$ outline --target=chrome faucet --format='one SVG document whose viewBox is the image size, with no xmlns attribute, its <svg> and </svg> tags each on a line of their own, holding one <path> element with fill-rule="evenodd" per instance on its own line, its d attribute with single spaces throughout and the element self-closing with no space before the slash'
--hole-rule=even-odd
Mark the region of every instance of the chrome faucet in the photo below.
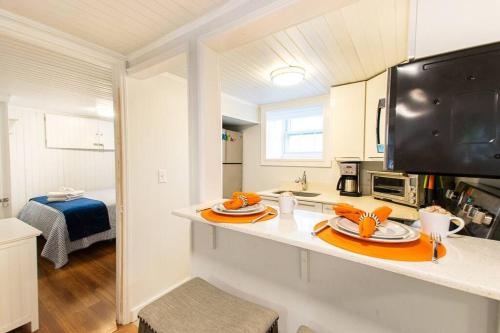
<svg viewBox="0 0 500 333">
<path fill-rule="evenodd" d="M 295 183 L 299 183 L 301 186 L 302 191 L 306 191 L 308 187 L 307 182 L 307 180 L 306 171 L 304 171 L 302 176 L 295 180 Z"/>
</svg>

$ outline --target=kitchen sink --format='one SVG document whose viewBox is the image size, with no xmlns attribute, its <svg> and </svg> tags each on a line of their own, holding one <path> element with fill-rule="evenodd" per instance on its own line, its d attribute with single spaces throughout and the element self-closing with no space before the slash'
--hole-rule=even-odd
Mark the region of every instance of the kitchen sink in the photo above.
<svg viewBox="0 0 500 333">
<path fill-rule="evenodd" d="M 293 191 L 279 190 L 281 191 L 272 192 L 275 194 L 280 194 L 286 192 L 291 192 L 293 195 L 301 197 L 315 197 L 320 195 L 320 193 L 307 192 L 297 191 Z"/>
</svg>

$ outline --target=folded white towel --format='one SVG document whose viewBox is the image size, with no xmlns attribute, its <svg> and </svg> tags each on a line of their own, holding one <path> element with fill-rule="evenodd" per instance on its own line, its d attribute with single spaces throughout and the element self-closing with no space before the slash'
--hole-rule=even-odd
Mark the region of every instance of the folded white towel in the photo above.
<svg viewBox="0 0 500 333">
<path fill-rule="evenodd" d="M 71 195 L 83 195 L 84 193 L 85 192 L 81 190 L 75 191 L 77 190 L 70 192 L 48 192 L 47 196 L 52 197 L 63 197 Z"/>
<path fill-rule="evenodd" d="M 83 197 L 83 195 L 78 195 L 80 196 L 64 197 L 48 197 L 47 201 L 50 202 L 65 202 L 75 200 Z"/>
</svg>

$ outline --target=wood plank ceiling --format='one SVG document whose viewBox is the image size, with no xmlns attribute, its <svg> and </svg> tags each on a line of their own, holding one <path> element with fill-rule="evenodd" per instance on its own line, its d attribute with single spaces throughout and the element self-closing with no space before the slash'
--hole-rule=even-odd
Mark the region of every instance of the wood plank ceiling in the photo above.
<svg viewBox="0 0 500 333">
<path fill-rule="evenodd" d="M 361 0 L 353 4 L 273 34 L 265 38 L 223 53 L 221 59 L 222 90 L 226 93 L 257 104 L 263 104 L 323 94 L 327 94 L 331 86 L 368 79 L 386 69 L 407 59 L 408 0 Z M 296 65 L 306 68 L 306 78 L 302 83 L 292 87 L 277 87 L 270 82 L 270 71 L 288 65 Z"/>
<path fill-rule="evenodd" d="M 126 55 L 144 46 L 166 34 L 205 14 L 228 1 L 225 0 L 89 0 L 0 0 L 0 8 L 30 19 L 104 47 Z"/>
</svg>

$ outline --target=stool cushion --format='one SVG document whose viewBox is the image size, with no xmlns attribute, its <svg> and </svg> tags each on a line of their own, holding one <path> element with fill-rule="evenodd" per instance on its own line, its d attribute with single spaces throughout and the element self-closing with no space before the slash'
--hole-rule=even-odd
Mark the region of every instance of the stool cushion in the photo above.
<svg viewBox="0 0 500 333">
<path fill-rule="evenodd" d="M 308 327 L 303 325 L 301 326 L 300 326 L 297 332 L 298 333 L 317 333 Z"/>
<path fill-rule="evenodd" d="M 278 318 L 278 314 L 271 310 L 253 303 L 238 298 L 219 289 L 200 278 L 194 278 L 168 293 L 142 309 L 138 315 L 142 323 L 146 324 L 152 331 L 159 333 L 181 333 L 186 332 L 193 333 L 197 332 L 216 333 L 230 332 L 235 333 L 265 333 L 270 329 Z"/>
</svg>

